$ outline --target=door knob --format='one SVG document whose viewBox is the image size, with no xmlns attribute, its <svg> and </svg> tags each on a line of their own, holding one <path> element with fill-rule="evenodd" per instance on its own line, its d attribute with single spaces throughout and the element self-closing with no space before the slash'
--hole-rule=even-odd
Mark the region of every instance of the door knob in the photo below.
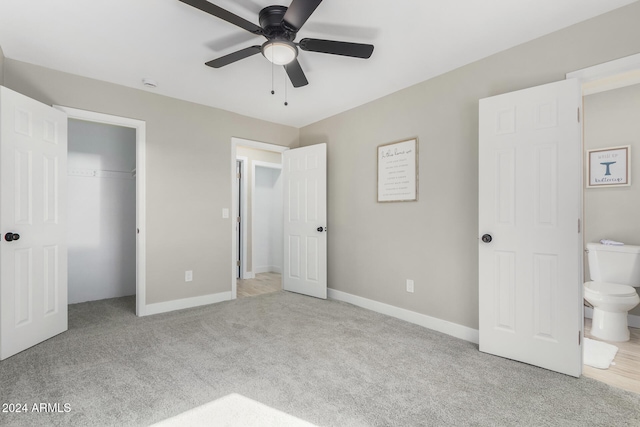
<svg viewBox="0 0 640 427">
<path fill-rule="evenodd" d="M 484 234 L 481 238 L 481 240 L 485 243 L 490 243 L 492 240 L 492 236 L 489 234 Z"/>
<path fill-rule="evenodd" d="M 17 240 L 19 240 L 20 236 L 19 234 L 10 232 L 5 234 L 5 240 L 9 242 Z"/>
<path fill-rule="evenodd" d="M 326 231 L 326 228 L 324 227 L 319 227 L 318 226 L 317 231 L 320 232 Z"/>
</svg>

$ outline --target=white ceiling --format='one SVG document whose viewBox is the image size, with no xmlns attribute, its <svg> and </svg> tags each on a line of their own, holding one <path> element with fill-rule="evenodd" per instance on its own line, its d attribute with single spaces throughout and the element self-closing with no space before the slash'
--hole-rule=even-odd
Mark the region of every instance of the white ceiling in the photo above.
<svg viewBox="0 0 640 427">
<path fill-rule="evenodd" d="M 284 69 L 276 66 L 274 75 L 276 94 L 271 96 L 271 64 L 259 54 L 219 69 L 204 66 L 205 62 L 251 45 L 262 44 L 264 39 L 176 0 L 0 0 L 0 41 L 5 57 L 215 107 L 274 122 L 300 127 L 360 105 L 503 50 L 636 1 L 628 0 L 324 0 L 298 34 L 297 40 L 307 37 L 373 44 L 375 49 L 371 59 L 367 60 L 300 51 L 299 60 L 310 84 L 295 90 L 289 83 L 287 88 L 288 106 L 284 106 Z M 289 4 L 291 0 L 210 0 L 216 4 L 256 24 L 260 8 L 273 4 Z M 142 78 L 151 78 L 159 82 L 156 89 L 142 87 Z"/>
</svg>

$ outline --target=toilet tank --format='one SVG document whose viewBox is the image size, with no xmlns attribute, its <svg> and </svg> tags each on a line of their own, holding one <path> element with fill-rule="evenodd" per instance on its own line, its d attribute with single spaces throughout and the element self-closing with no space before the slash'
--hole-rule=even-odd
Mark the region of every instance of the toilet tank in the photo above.
<svg viewBox="0 0 640 427">
<path fill-rule="evenodd" d="M 592 281 L 599 281 L 627 285 L 635 287 L 640 287 L 640 246 L 628 245 L 621 246 L 607 245 L 596 243 L 587 243 L 588 257 L 588 261 L 590 276 Z"/>
</svg>

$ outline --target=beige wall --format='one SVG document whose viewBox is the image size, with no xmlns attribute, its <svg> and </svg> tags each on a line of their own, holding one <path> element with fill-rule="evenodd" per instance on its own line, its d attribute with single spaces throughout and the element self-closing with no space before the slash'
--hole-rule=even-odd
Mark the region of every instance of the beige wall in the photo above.
<svg viewBox="0 0 640 427">
<path fill-rule="evenodd" d="M 0 48 L 0 85 L 4 85 L 4 64 L 5 58 L 1 46 Z"/>
<path fill-rule="evenodd" d="M 282 155 L 281 153 L 246 147 L 242 146 L 238 146 L 236 152 L 236 156 L 247 157 L 247 174 L 245 178 L 246 180 L 247 196 L 247 254 L 247 271 L 251 273 L 253 268 L 252 255 L 252 198 L 253 162 L 257 161 L 280 164 L 282 163 Z"/>
<path fill-rule="evenodd" d="M 328 144 L 328 245 L 329 287 L 335 289 L 474 328 L 478 328 L 478 185 L 478 99 L 563 79 L 565 73 L 640 52 L 640 2 L 629 6 L 511 49 L 301 129 L 300 140 L 302 146 L 324 142 Z M 419 137 L 419 202 L 376 204 L 376 149 L 378 145 L 413 137 Z M 405 279 L 415 279 L 415 294 L 405 292 Z"/>
<path fill-rule="evenodd" d="M 632 185 L 627 187 L 599 188 L 585 188 L 585 209 L 584 213 L 586 242 L 596 242 L 602 239 L 610 239 L 640 246 L 640 84 L 628 87 L 588 96 L 584 98 L 584 141 L 586 150 L 627 145 L 631 145 L 631 173 Z M 640 315 L 640 307 L 636 307 L 630 314 Z M 585 260 L 585 277 L 589 278 L 587 265 Z"/>
<path fill-rule="evenodd" d="M 232 275 L 232 237 L 230 219 L 222 219 L 222 208 L 232 208 L 231 184 L 231 138 L 236 137 L 288 146 L 297 146 L 299 133 L 297 129 L 254 119 L 225 111 L 157 95 L 152 93 L 38 67 L 6 58 L 4 72 L 5 85 L 10 88 L 47 104 L 56 104 L 146 121 L 147 197 L 147 291 L 146 300 L 147 304 L 230 291 Z M 184 283 L 184 270 L 193 270 L 193 282 Z"/>
</svg>

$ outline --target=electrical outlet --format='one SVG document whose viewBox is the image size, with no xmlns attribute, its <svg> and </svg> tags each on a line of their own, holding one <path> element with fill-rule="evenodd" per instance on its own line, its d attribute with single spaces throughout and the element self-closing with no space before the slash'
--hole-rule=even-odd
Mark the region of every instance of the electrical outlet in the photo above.
<svg viewBox="0 0 640 427">
<path fill-rule="evenodd" d="M 185 272 L 185 282 L 191 282 L 193 279 L 193 272 L 192 270 L 188 270 L 186 271 Z"/>
<path fill-rule="evenodd" d="M 225 219 L 229 218 L 230 213 L 228 208 L 223 208 L 222 211 L 222 218 Z"/>
<path fill-rule="evenodd" d="M 406 291 L 410 293 L 413 293 L 414 291 L 414 281 L 410 279 L 407 279 L 406 282 Z"/>
</svg>

